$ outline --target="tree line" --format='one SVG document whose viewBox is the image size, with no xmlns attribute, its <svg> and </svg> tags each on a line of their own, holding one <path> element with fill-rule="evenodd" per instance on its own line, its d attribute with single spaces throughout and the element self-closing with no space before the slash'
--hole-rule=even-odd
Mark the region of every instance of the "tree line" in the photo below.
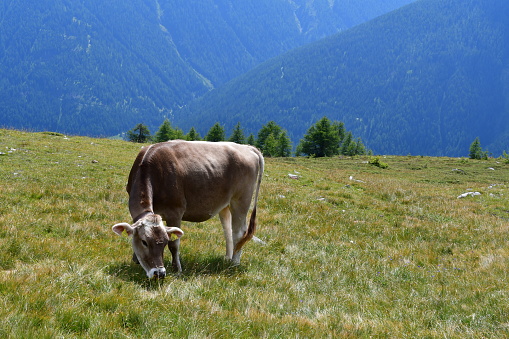
<svg viewBox="0 0 509 339">
<path fill-rule="evenodd" d="M 180 128 L 172 126 L 169 120 L 165 119 L 155 134 L 151 135 L 150 131 L 146 125 L 140 123 L 126 133 L 127 141 L 143 143 L 150 142 L 164 142 L 170 140 L 179 139 L 191 141 L 202 140 L 213 142 L 229 141 L 241 144 L 250 144 L 260 149 L 266 157 L 291 157 L 293 146 L 287 131 L 273 121 L 270 121 L 259 130 L 256 136 L 252 133 L 247 136 L 238 122 L 231 135 L 227 137 L 224 127 L 216 122 L 209 130 L 206 135 L 202 138 L 195 128 L 191 128 L 187 134 Z M 367 154 L 372 152 L 367 150 L 360 138 L 354 138 L 351 132 L 347 131 L 343 122 L 330 120 L 325 116 L 309 128 L 307 132 L 298 144 L 294 153 L 297 156 L 328 157 L 338 155 L 345 155 L 350 156 Z"/>
</svg>

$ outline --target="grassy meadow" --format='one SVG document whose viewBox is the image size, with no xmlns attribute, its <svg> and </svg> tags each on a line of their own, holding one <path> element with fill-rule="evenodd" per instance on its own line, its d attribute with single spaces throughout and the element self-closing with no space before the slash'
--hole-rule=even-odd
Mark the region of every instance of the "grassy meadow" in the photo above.
<svg viewBox="0 0 509 339">
<path fill-rule="evenodd" d="M 0 322 L 0 338 L 164 338 L 168 337 L 213 338 L 490 338 L 509 337 L 509 164 L 497 159 L 483 161 L 455 158 L 388 156 L 379 159 L 390 166 L 384 169 L 369 164 L 369 157 L 312 159 L 300 158 L 266 159 L 266 170 L 260 194 L 257 235 L 264 243 L 248 242 L 240 266 L 234 267 L 223 261 L 225 246 L 218 217 L 201 224 L 184 223 L 181 244 L 183 273 L 170 275 L 162 281 L 148 281 L 142 268 L 131 262 L 131 246 L 127 237 L 119 237 L 110 230 L 113 224 L 130 220 L 125 189 L 128 172 L 141 145 L 127 142 L 39 133 L 0 130 Z M 168 267 L 172 267 L 168 250 L 164 256 Z M 457 197 L 466 192 L 481 193 L 461 198 Z"/>
</svg>

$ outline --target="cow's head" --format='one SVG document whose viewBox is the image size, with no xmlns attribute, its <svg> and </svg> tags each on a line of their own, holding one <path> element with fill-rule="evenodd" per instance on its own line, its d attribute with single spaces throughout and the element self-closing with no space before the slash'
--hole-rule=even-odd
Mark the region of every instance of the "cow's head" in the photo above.
<svg viewBox="0 0 509 339">
<path fill-rule="evenodd" d="M 132 237 L 132 244 L 134 253 L 139 262 L 146 272 L 148 278 L 164 278 L 166 274 L 166 270 L 164 266 L 163 255 L 165 247 L 169 241 L 174 241 L 180 238 L 184 233 L 179 227 L 168 227 L 164 225 L 160 216 L 156 214 L 150 214 L 137 221 L 131 225 L 127 223 L 120 223 L 113 226 L 112 229 L 116 234 L 121 235 L 125 231 L 128 235 Z"/>
</svg>

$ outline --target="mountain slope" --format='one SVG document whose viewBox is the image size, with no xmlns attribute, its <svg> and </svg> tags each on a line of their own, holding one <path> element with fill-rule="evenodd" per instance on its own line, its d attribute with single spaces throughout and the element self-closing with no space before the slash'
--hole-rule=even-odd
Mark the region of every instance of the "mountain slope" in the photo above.
<svg viewBox="0 0 509 339">
<path fill-rule="evenodd" d="M 111 135 L 126 131 L 141 122 L 155 128 L 176 109 L 215 87 L 250 69 L 260 62 L 290 49 L 391 10 L 413 0 L 391 0 L 377 6 L 377 0 L 363 0 L 344 2 L 340 5 L 330 0 L 256 0 L 237 2 L 225 0 L 153 0 L 108 1 L 96 0 L 4 0 L 0 5 L 0 126 L 98 136 Z M 365 5 L 366 9 L 359 12 L 359 4 Z"/>
<path fill-rule="evenodd" d="M 477 137 L 491 152 L 498 154 L 509 148 L 509 39 L 508 4 L 502 0 L 422 0 L 340 34 L 303 47 L 267 62 L 221 88 L 211 92 L 185 110 L 176 115 L 177 124 L 198 126 L 204 128 L 215 121 L 222 121 L 229 129 L 239 120 L 248 130 L 255 131 L 269 118 L 286 127 L 295 141 L 302 137 L 308 127 L 323 116 L 344 121 L 348 129 L 362 138 L 368 147 L 379 153 L 435 155 L 467 155 L 469 144 Z"/>
<path fill-rule="evenodd" d="M 325 37 L 354 26 L 407 4 L 415 0 L 390 0 L 382 2 L 375 0 L 336 1 L 332 0 L 296 0 L 292 1 L 270 0 L 233 1 L 229 0 L 201 1 L 178 0 L 164 2 L 160 0 L 160 21 L 170 32 L 181 55 L 216 86 L 242 74 L 261 62 L 294 48 Z M 214 54 L 211 58 L 206 54 Z"/>
<path fill-rule="evenodd" d="M 7 126 L 60 131 L 93 135 L 106 135 L 126 126 L 117 120 L 156 123 L 173 108 L 191 99 L 193 92 L 202 93 L 206 91 L 203 82 L 180 57 L 165 33 L 157 25 L 155 8 L 144 4 L 142 0 L 132 0 L 121 5 L 110 2 L 95 1 L 91 3 L 56 1 L 43 1 L 31 2 L 30 6 L 16 1 L 8 1 L 3 4 L 0 37 L 0 82 L 2 115 L 6 118 L 1 122 Z M 145 24 L 137 26 L 132 25 L 131 21 Z M 125 16 L 128 12 L 129 21 Z"/>
</svg>

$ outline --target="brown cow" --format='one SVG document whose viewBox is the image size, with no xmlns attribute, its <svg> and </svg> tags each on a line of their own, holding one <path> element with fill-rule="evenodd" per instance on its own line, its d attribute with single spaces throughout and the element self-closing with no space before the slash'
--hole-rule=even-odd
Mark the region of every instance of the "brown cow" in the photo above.
<svg viewBox="0 0 509 339">
<path fill-rule="evenodd" d="M 179 245 L 183 232 L 180 228 L 181 221 L 202 222 L 218 214 L 222 223 L 226 244 L 226 258 L 232 260 L 234 264 L 240 264 L 241 247 L 253 237 L 256 226 L 256 208 L 259 190 L 264 168 L 263 156 L 255 147 L 227 142 L 209 142 L 176 140 L 156 144 L 143 148 L 139 153 L 130 172 L 126 189 L 129 195 L 129 208 L 134 224 L 120 223 L 113 226 L 112 230 L 120 236 L 124 230 L 131 237 L 134 252 L 133 260 L 140 263 L 149 277 L 166 277 L 163 259 L 164 248 L 167 244 L 171 252 L 173 268 L 180 272 Z M 254 192 L 254 202 L 249 224 L 247 225 L 246 219 Z M 164 226 L 163 219 L 168 226 Z"/>
</svg>

